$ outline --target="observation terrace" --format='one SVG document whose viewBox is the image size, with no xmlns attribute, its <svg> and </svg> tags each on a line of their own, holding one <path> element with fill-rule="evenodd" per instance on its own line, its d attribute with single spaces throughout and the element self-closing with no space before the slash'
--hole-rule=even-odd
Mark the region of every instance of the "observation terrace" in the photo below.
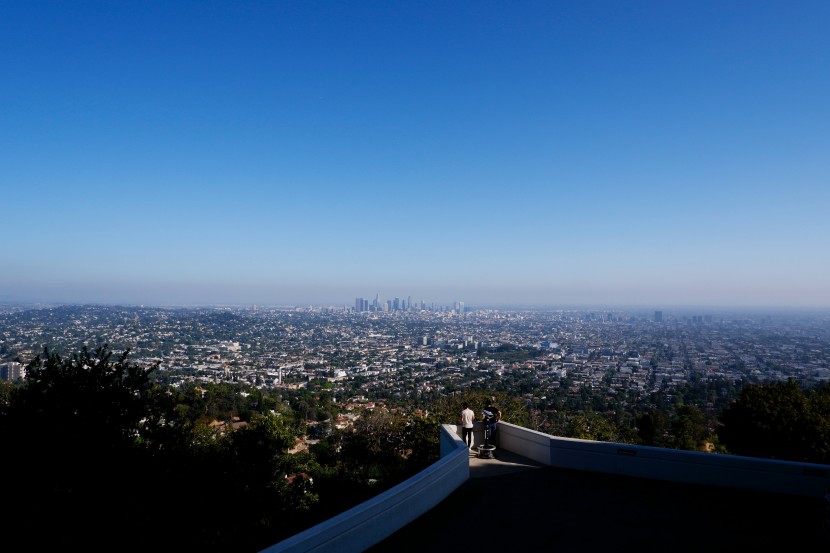
<svg viewBox="0 0 830 553">
<path fill-rule="evenodd" d="M 406 551 L 455 552 L 461 550 L 582 552 L 600 550 L 629 551 L 738 551 L 749 548 L 795 551 L 830 551 L 830 540 L 825 532 L 826 509 L 825 494 L 830 484 L 830 465 L 771 460 L 556 437 L 500 422 L 493 459 L 481 458 L 460 440 L 460 427 L 441 425 L 441 459 L 414 477 L 352 509 L 260 552 L 359 552 L 381 553 Z M 481 443 L 484 434 L 477 428 L 476 443 Z"/>
</svg>

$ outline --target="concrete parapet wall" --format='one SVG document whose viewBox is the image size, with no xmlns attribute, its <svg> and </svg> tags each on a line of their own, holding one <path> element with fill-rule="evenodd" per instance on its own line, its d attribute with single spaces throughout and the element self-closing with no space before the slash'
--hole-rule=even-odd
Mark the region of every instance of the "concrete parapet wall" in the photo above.
<svg viewBox="0 0 830 553">
<path fill-rule="evenodd" d="M 495 434 L 495 440 L 497 447 L 505 449 L 546 465 L 552 465 L 551 458 L 551 435 L 503 422 L 499 422 Z"/>
<path fill-rule="evenodd" d="M 375 497 L 337 516 L 265 549 L 261 553 L 291 552 L 342 553 L 361 552 L 384 539 L 439 503 L 469 478 L 469 451 L 452 425 L 442 425 L 440 431 L 441 459 L 416 475 Z"/>
<path fill-rule="evenodd" d="M 500 447 L 550 466 L 686 483 L 749 489 L 768 492 L 823 498 L 830 483 L 830 466 L 827 465 L 688 451 L 559 437 L 549 435 L 502 422 L 497 431 L 497 443 Z"/>
</svg>

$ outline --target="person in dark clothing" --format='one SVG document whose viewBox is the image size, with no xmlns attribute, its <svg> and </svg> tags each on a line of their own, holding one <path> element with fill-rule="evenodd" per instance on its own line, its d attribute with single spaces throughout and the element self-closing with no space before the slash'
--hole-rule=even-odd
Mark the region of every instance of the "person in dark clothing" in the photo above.
<svg viewBox="0 0 830 553">
<path fill-rule="evenodd" d="M 494 445 L 494 434 L 496 430 L 497 423 L 501 418 L 502 413 L 495 404 L 495 398 L 491 398 L 487 405 L 482 412 L 482 416 L 485 427 L 485 445 Z"/>
</svg>

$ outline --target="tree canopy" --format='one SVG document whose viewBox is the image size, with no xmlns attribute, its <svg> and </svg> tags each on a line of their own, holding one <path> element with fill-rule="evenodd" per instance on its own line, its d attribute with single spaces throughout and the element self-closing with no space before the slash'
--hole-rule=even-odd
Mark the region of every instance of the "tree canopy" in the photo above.
<svg viewBox="0 0 830 553">
<path fill-rule="evenodd" d="M 723 411 L 720 417 L 721 426 L 718 435 L 730 452 L 741 455 L 819 463 L 830 463 L 830 389 L 827 385 L 804 391 L 794 379 L 783 382 L 776 382 L 760 385 L 749 385 L 743 389 L 740 398 Z"/>
<path fill-rule="evenodd" d="M 300 436 L 306 435 L 309 419 L 334 418 L 336 408 L 329 398 L 304 394 L 294 402 L 308 412 L 298 416 L 288 402 L 228 384 L 170 386 L 154 383 L 151 376 L 156 367 L 142 368 L 128 362 L 129 351 L 116 355 L 105 345 L 64 357 L 46 350 L 29 363 L 25 380 L 19 385 L 4 385 L 0 397 L 0 442 L 7 454 L 0 456 L 0 468 L 6 476 L 3 499 L 11 508 L 3 524 L 25 537 L 32 550 L 79 548 L 85 551 L 122 550 L 143 552 L 151 548 L 197 550 L 208 553 L 258 551 L 347 509 L 430 465 L 438 456 L 437 424 L 432 418 L 394 413 L 365 413 L 354 429 L 336 431 L 326 436 L 313 451 L 290 452 Z"/>
<path fill-rule="evenodd" d="M 30 362 L 23 385 L 10 389 L 0 409 L 0 437 L 7 455 L 2 456 L 4 475 L 20 474 L 19 478 L 8 478 L 3 500 L 14 507 L 4 523 L 25 535 L 32 549 L 79 547 L 87 551 L 118 549 L 141 550 L 157 546 L 163 535 L 167 547 L 205 551 L 258 550 L 295 532 L 296 515 L 309 510 L 317 498 L 287 477 L 306 469 L 301 457 L 285 455 L 297 436 L 292 418 L 264 412 L 253 417 L 250 423 L 224 435 L 214 431 L 202 419 L 208 402 L 221 403 L 232 395 L 213 388 L 187 398 L 192 390 L 178 391 L 153 384 L 150 375 L 154 368 L 142 369 L 128 362 L 128 350 L 115 357 L 106 345 L 64 358 L 47 350 Z M 215 396 L 201 407 L 195 397 Z M 172 523 L 174 530 L 158 530 Z"/>
</svg>

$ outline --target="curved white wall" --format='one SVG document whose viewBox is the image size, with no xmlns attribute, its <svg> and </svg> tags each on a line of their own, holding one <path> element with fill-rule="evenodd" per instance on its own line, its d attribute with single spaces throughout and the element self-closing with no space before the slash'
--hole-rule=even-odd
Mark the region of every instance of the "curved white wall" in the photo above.
<svg viewBox="0 0 830 553">
<path fill-rule="evenodd" d="M 758 490 L 768 492 L 823 498 L 830 484 L 830 466 L 827 465 L 688 451 L 559 437 L 549 435 L 500 421 L 497 433 L 497 446 L 548 465 L 557 467 L 679 482 Z"/>
<path fill-rule="evenodd" d="M 454 427 L 442 424 L 440 432 L 441 459 L 416 475 L 375 497 L 305 531 L 264 549 L 260 553 L 294 552 L 307 552 L 358 553 L 381 541 L 439 503 L 469 478 L 469 453 L 467 447 L 456 434 Z"/>
</svg>

